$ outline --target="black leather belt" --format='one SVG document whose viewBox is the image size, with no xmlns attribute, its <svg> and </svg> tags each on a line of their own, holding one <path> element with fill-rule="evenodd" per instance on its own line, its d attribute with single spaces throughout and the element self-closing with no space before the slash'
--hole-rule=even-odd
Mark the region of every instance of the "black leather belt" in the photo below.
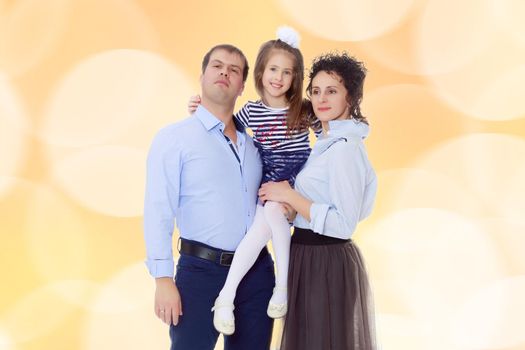
<svg viewBox="0 0 525 350">
<path fill-rule="evenodd" d="M 200 258 L 214 262 L 222 266 L 230 266 L 233 260 L 234 252 L 232 251 L 227 251 L 211 247 L 198 242 L 188 240 L 184 239 L 180 239 L 180 247 L 179 251 L 180 253 Z M 258 257 L 257 260 L 269 254 L 266 247 L 264 247 Z"/>
</svg>

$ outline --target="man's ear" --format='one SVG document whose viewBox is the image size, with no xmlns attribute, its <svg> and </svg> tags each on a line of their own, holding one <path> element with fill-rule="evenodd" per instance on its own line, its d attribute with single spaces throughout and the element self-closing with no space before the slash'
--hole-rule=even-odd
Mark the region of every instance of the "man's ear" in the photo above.
<svg viewBox="0 0 525 350">
<path fill-rule="evenodd" d="M 245 82 L 243 82 L 243 83 L 240 90 L 238 94 L 239 97 L 243 95 L 242 94 L 244 90 L 245 86 Z"/>
</svg>

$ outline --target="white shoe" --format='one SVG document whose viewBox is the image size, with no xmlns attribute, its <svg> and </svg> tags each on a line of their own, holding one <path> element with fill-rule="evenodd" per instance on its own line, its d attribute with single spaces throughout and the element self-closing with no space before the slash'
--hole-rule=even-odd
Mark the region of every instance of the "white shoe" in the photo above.
<svg viewBox="0 0 525 350">
<path fill-rule="evenodd" d="M 281 304 L 277 304 L 273 303 L 270 301 L 268 305 L 267 312 L 268 316 L 274 319 L 276 319 L 281 318 L 285 316 L 287 312 L 287 302 L 285 302 Z M 274 294 L 277 290 L 282 291 L 287 291 L 287 288 L 283 287 L 277 287 L 277 285 L 274 289 Z"/>
<path fill-rule="evenodd" d="M 214 326 L 217 331 L 226 335 L 230 335 L 234 333 L 235 329 L 235 322 L 234 318 L 226 320 L 219 317 L 217 312 L 214 312 L 213 322 Z M 233 314 L 234 305 L 230 303 L 221 303 L 218 298 L 215 301 L 214 305 L 210 311 L 214 311 L 220 308 L 230 308 Z"/>
</svg>

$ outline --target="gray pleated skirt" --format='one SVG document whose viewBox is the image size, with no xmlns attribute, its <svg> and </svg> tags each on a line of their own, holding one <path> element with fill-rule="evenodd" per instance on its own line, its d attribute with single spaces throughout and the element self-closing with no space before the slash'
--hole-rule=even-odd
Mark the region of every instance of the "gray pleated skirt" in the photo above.
<svg viewBox="0 0 525 350">
<path fill-rule="evenodd" d="M 285 318 L 281 346 L 281 350 L 375 350 L 376 346 L 373 302 L 366 271 L 360 251 L 351 240 L 342 240 L 317 234 L 310 230 L 295 228 L 291 246 L 288 286 L 288 312 Z"/>
</svg>

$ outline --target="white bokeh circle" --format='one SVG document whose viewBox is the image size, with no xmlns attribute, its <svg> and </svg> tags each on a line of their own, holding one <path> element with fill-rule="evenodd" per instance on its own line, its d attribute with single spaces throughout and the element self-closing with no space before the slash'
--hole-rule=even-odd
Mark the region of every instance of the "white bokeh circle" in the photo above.
<svg viewBox="0 0 525 350">
<path fill-rule="evenodd" d="M 295 0 L 277 0 L 287 15 L 311 33 L 324 39 L 342 41 L 353 41 L 366 40 L 380 36 L 396 27 L 408 14 L 416 0 L 399 0 L 395 2 L 384 0 L 334 0 L 328 4 L 310 0 L 303 1 Z"/>
<path fill-rule="evenodd" d="M 449 105 L 474 118 L 484 120 L 502 121 L 522 118 L 525 114 L 525 107 L 523 102 L 525 95 L 521 86 L 525 76 L 525 66 L 522 62 L 525 58 L 525 49 L 518 51 L 512 51 L 500 44 L 495 46 L 489 53 L 478 58 L 469 65 L 449 74 L 430 76 L 426 77 L 438 96 Z M 504 64 L 493 64 L 499 60 L 498 56 L 501 51 L 509 52 L 509 57 Z"/>
<path fill-rule="evenodd" d="M 417 22 L 415 29 L 415 45 L 417 57 L 423 74 L 438 74 L 452 71 L 467 64 L 486 49 L 494 39 L 494 27 L 490 19 L 490 7 L 486 1 L 472 0 L 464 0 L 459 2 L 451 0 L 427 0 L 424 9 Z"/>
<path fill-rule="evenodd" d="M 32 189 L 31 200 L 27 209 L 27 217 L 31 219 L 22 222 L 29 257 L 37 273 L 46 281 L 52 281 L 66 279 L 78 279 L 87 276 L 92 267 L 88 261 L 89 247 L 88 241 L 89 233 L 81 215 L 58 192 L 49 187 L 39 186 Z"/>
<path fill-rule="evenodd" d="M 523 248 L 525 245 L 525 222 L 523 216 L 519 218 L 505 217 L 501 215 L 497 215 L 496 217 L 488 217 L 482 221 L 485 229 L 494 239 L 495 244 L 497 245 L 500 258 L 505 263 L 508 276 L 509 275 L 522 274 L 525 272 L 525 258 L 523 254 Z M 522 206 L 515 209 L 523 209 L 525 206 Z"/>
<path fill-rule="evenodd" d="M 0 73 L 0 173 L 2 177 L 0 181 L 0 199 L 13 183 L 9 178 L 15 176 L 25 156 L 26 151 L 27 135 L 29 127 L 27 119 L 24 112 L 23 106 L 19 98 L 15 92 L 10 81 L 5 74 Z"/>
<path fill-rule="evenodd" d="M 492 6 L 491 11 L 497 24 L 503 29 L 505 34 L 512 39 L 518 44 L 525 47 L 525 21 L 522 20 L 525 16 L 525 2 L 518 0 L 499 0 L 490 2 Z"/>
<path fill-rule="evenodd" d="M 417 319 L 406 314 L 388 313 L 377 313 L 376 322 L 377 331 L 376 331 L 379 344 L 378 349 L 391 349 L 416 350 L 427 349 L 425 346 L 427 332 L 424 325 Z"/>
<path fill-rule="evenodd" d="M 369 56 L 388 68 L 408 74 L 416 74 L 420 75 L 439 74 L 453 71 L 470 64 L 471 60 L 478 56 L 492 44 L 497 39 L 496 26 L 491 19 L 491 8 L 486 1 L 469 0 L 458 2 L 451 0 L 426 0 L 418 1 L 417 5 L 403 25 L 380 37 L 358 43 L 359 47 Z"/>
<path fill-rule="evenodd" d="M 91 291 L 83 289 L 85 285 L 79 285 L 79 281 L 58 281 L 43 286 L 32 291 L 27 295 L 21 296 L 21 298 L 7 309 L 2 315 L 1 321 L 2 327 L 8 335 L 11 342 L 15 344 L 29 341 L 36 338 L 44 336 L 58 328 L 65 322 L 72 313 L 79 310 L 85 303 L 91 300 L 85 296 L 91 295 Z M 70 296 L 66 298 L 63 296 Z"/>
<path fill-rule="evenodd" d="M 517 220 L 523 220 L 525 209 L 525 180 L 525 161 L 525 150 L 521 152 L 522 158 L 522 162 L 516 162 L 513 172 L 509 175 L 505 182 L 505 188 L 502 194 L 502 199 L 498 206 L 495 208 L 499 216 Z M 525 148 L 524 144 L 523 148 Z"/>
<path fill-rule="evenodd" d="M 134 264 L 129 265 L 115 274 L 103 285 L 94 299 L 87 307 L 91 312 L 99 314 L 118 314 L 130 312 L 135 310 L 148 308 L 153 312 L 153 302 L 151 297 L 154 290 L 154 279 L 149 276 L 144 262 L 138 262 Z"/>
<path fill-rule="evenodd" d="M 447 210 L 428 208 L 409 208 L 396 211 L 384 216 L 361 232 L 359 243 L 366 255 L 366 260 L 370 268 L 373 287 L 380 287 L 381 293 L 375 293 L 377 303 L 384 310 L 395 315 L 406 315 L 408 324 L 415 322 L 419 325 L 418 329 L 414 329 L 411 338 L 426 349 L 456 349 L 451 338 L 446 336 L 448 332 L 452 313 L 468 296 L 494 280 L 500 278 L 505 274 L 504 266 L 490 235 L 486 232 L 481 222 L 475 218 L 461 215 Z M 390 334 L 395 341 L 410 341 L 405 334 Z"/>
<path fill-rule="evenodd" d="M 150 50 L 155 51 L 160 47 L 160 41 L 159 34 L 150 14 L 137 1 L 117 0 L 91 0 L 87 1 L 76 1 L 73 15 L 74 21 L 70 26 L 71 33 L 68 39 L 78 40 L 87 52 L 101 51 L 110 48 L 133 48 Z"/>
<path fill-rule="evenodd" d="M 121 217 L 130 217 L 142 215 L 145 178 L 145 167 L 147 155 L 146 151 L 120 146 L 97 146 L 74 153 L 54 164 L 53 175 L 58 185 L 75 200 L 91 210 L 107 215 Z"/>
<path fill-rule="evenodd" d="M 103 144 L 122 137 L 131 130 L 151 120 L 152 111 L 158 111 L 159 95 L 163 97 L 169 94 L 177 95 L 178 92 L 186 101 L 194 92 L 184 75 L 172 64 L 159 55 L 150 52 L 123 49 L 103 52 L 87 58 L 75 66 L 60 83 L 52 94 L 46 110 L 43 126 L 39 133 L 50 144 L 75 147 Z M 166 100 L 161 107 L 166 108 Z M 175 116 L 169 116 L 174 122 Z M 174 89 L 175 83 L 179 90 Z"/>
<path fill-rule="evenodd" d="M 510 1 L 481 1 L 471 0 L 459 2 L 450 1 L 454 11 L 443 1 L 432 0 L 427 16 L 423 16 L 420 25 L 417 56 L 420 66 L 439 97 L 453 107 L 472 117 L 484 120 L 509 120 L 523 118 L 525 114 L 525 107 L 523 101 L 525 94 L 522 84 L 525 77 L 525 45 L 517 45 L 501 28 L 501 22 L 510 23 L 514 17 L 524 17 L 517 14 L 507 21 L 507 15 L 500 12 Z M 442 26 L 443 18 L 447 18 L 447 26 Z M 444 49 L 451 44 L 452 48 Z M 525 35 L 519 35 L 523 39 Z"/>
<path fill-rule="evenodd" d="M 13 2 L 13 5 L 4 9 L 0 8 L 0 69 L 6 71 L 12 75 L 19 75 L 27 71 L 53 53 L 66 30 L 72 3 L 67 0 L 49 0 L 44 2 L 37 0 L 22 0 Z"/>
<path fill-rule="evenodd" d="M 525 140 L 519 137 L 494 133 L 477 133 L 455 138 L 444 142 L 422 156 L 414 163 L 414 167 L 444 174 L 454 179 L 470 192 L 475 194 L 487 211 L 479 214 L 492 214 L 498 211 L 497 207 L 507 198 L 508 182 L 513 181 L 516 168 L 521 168 L 525 157 Z M 517 191 L 523 188 L 518 186 Z"/>
<path fill-rule="evenodd" d="M 144 264 L 140 262 L 129 266 L 117 273 L 104 285 L 96 298 L 88 307 L 91 312 L 88 316 L 83 337 L 83 343 L 86 350 L 90 350 L 106 348 L 145 349 L 157 349 L 169 347 L 168 327 L 155 316 L 153 307 L 154 281 L 148 274 Z"/>
<path fill-rule="evenodd" d="M 499 134 L 470 134 L 443 142 L 421 156 L 411 169 L 397 169 L 379 172 L 378 176 L 383 190 L 378 193 L 378 209 L 372 217 L 373 223 L 361 226 L 357 237 L 371 271 L 372 284 L 382 292 L 375 294 L 377 305 L 396 318 L 401 315 L 407 325 L 419 324 L 410 335 L 401 330 L 387 333 L 388 344 L 408 349 L 431 349 L 502 348 L 522 341 L 515 328 L 510 327 L 477 339 L 475 335 L 490 326 L 492 321 L 481 320 L 469 327 L 469 318 L 477 315 L 466 312 L 456 317 L 457 310 L 468 300 L 492 283 L 513 273 L 523 271 L 523 257 L 520 249 L 523 245 L 523 205 L 525 196 L 523 184 L 525 151 L 525 140 L 514 136 Z M 520 301 L 514 297 L 509 299 L 509 305 L 515 304 L 517 309 L 521 310 Z M 474 307 L 481 309 L 482 301 Z M 497 307 L 490 305 L 490 313 Z M 523 315 L 521 311 L 514 315 Z"/>
<path fill-rule="evenodd" d="M 500 121 L 516 119 L 525 117 L 525 107 L 523 102 L 525 99 L 525 91 L 521 87 L 525 78 L 525 64 L 519 66 L 515 66 L 502 73 L 488 84 L 486 84 L 484 89 L 479 89 L 478 94 L 471 104 L 462 107 L 472 115 L 483 120 L 493 120 Z M 452 103 L 461 102 L 453 98 Z M 445 98 L 448 98 L 445 93 Z"/>
<path fill-rule="evenodd" d="M 462 347 L 472 349 L 476 348 L 493 349 L 514 348 L 525 343 L 525 334 L 522 329 L 525 321 L 525 280 L 525 274 L 496 281 L 473 293 L 453 314 L 453 321 L 450 326 L 455 342 Z"/>
<path fill-rule="evenodd" d="M 377 173 L 378 181 L 381 185 L 378 195 L 377 202 L 373 212 L 373 217 L 380 217 L 399 210 L 411 208 L 432 208 L 445 210 L 453 212 L 469 217 L 474 217 L 484 210 L 484 206 L 479 200 L 478 195 L 452 176 L 435 171 L 415 168 L 403 168 L 381 171 Z"/>
<path fill-rule="evenodd" d="M 451 108 L 439 98 L 431 88 L 421 84 L 394 84 L 379 87 L 366 92 L 361 109 L 372 125 L 370 135 L 365 141 L 373 163 L 379 164 L 384 168 L 397 168 L 409 165 L 418 156 L 422 154 L 428 149 L 446 139 L 460 135 L 464 132 L 470 119 L 459 112 Z M 389 147 L 389 152 L 385 152 L 385 145 Z"/>
<path fill-rule="evenodd" d="M 0 326 L 0 350 L 10 350 L 14 349 L 13 344 L 13 342 L 11 338 L 5 330 Z"/>
</svg>

